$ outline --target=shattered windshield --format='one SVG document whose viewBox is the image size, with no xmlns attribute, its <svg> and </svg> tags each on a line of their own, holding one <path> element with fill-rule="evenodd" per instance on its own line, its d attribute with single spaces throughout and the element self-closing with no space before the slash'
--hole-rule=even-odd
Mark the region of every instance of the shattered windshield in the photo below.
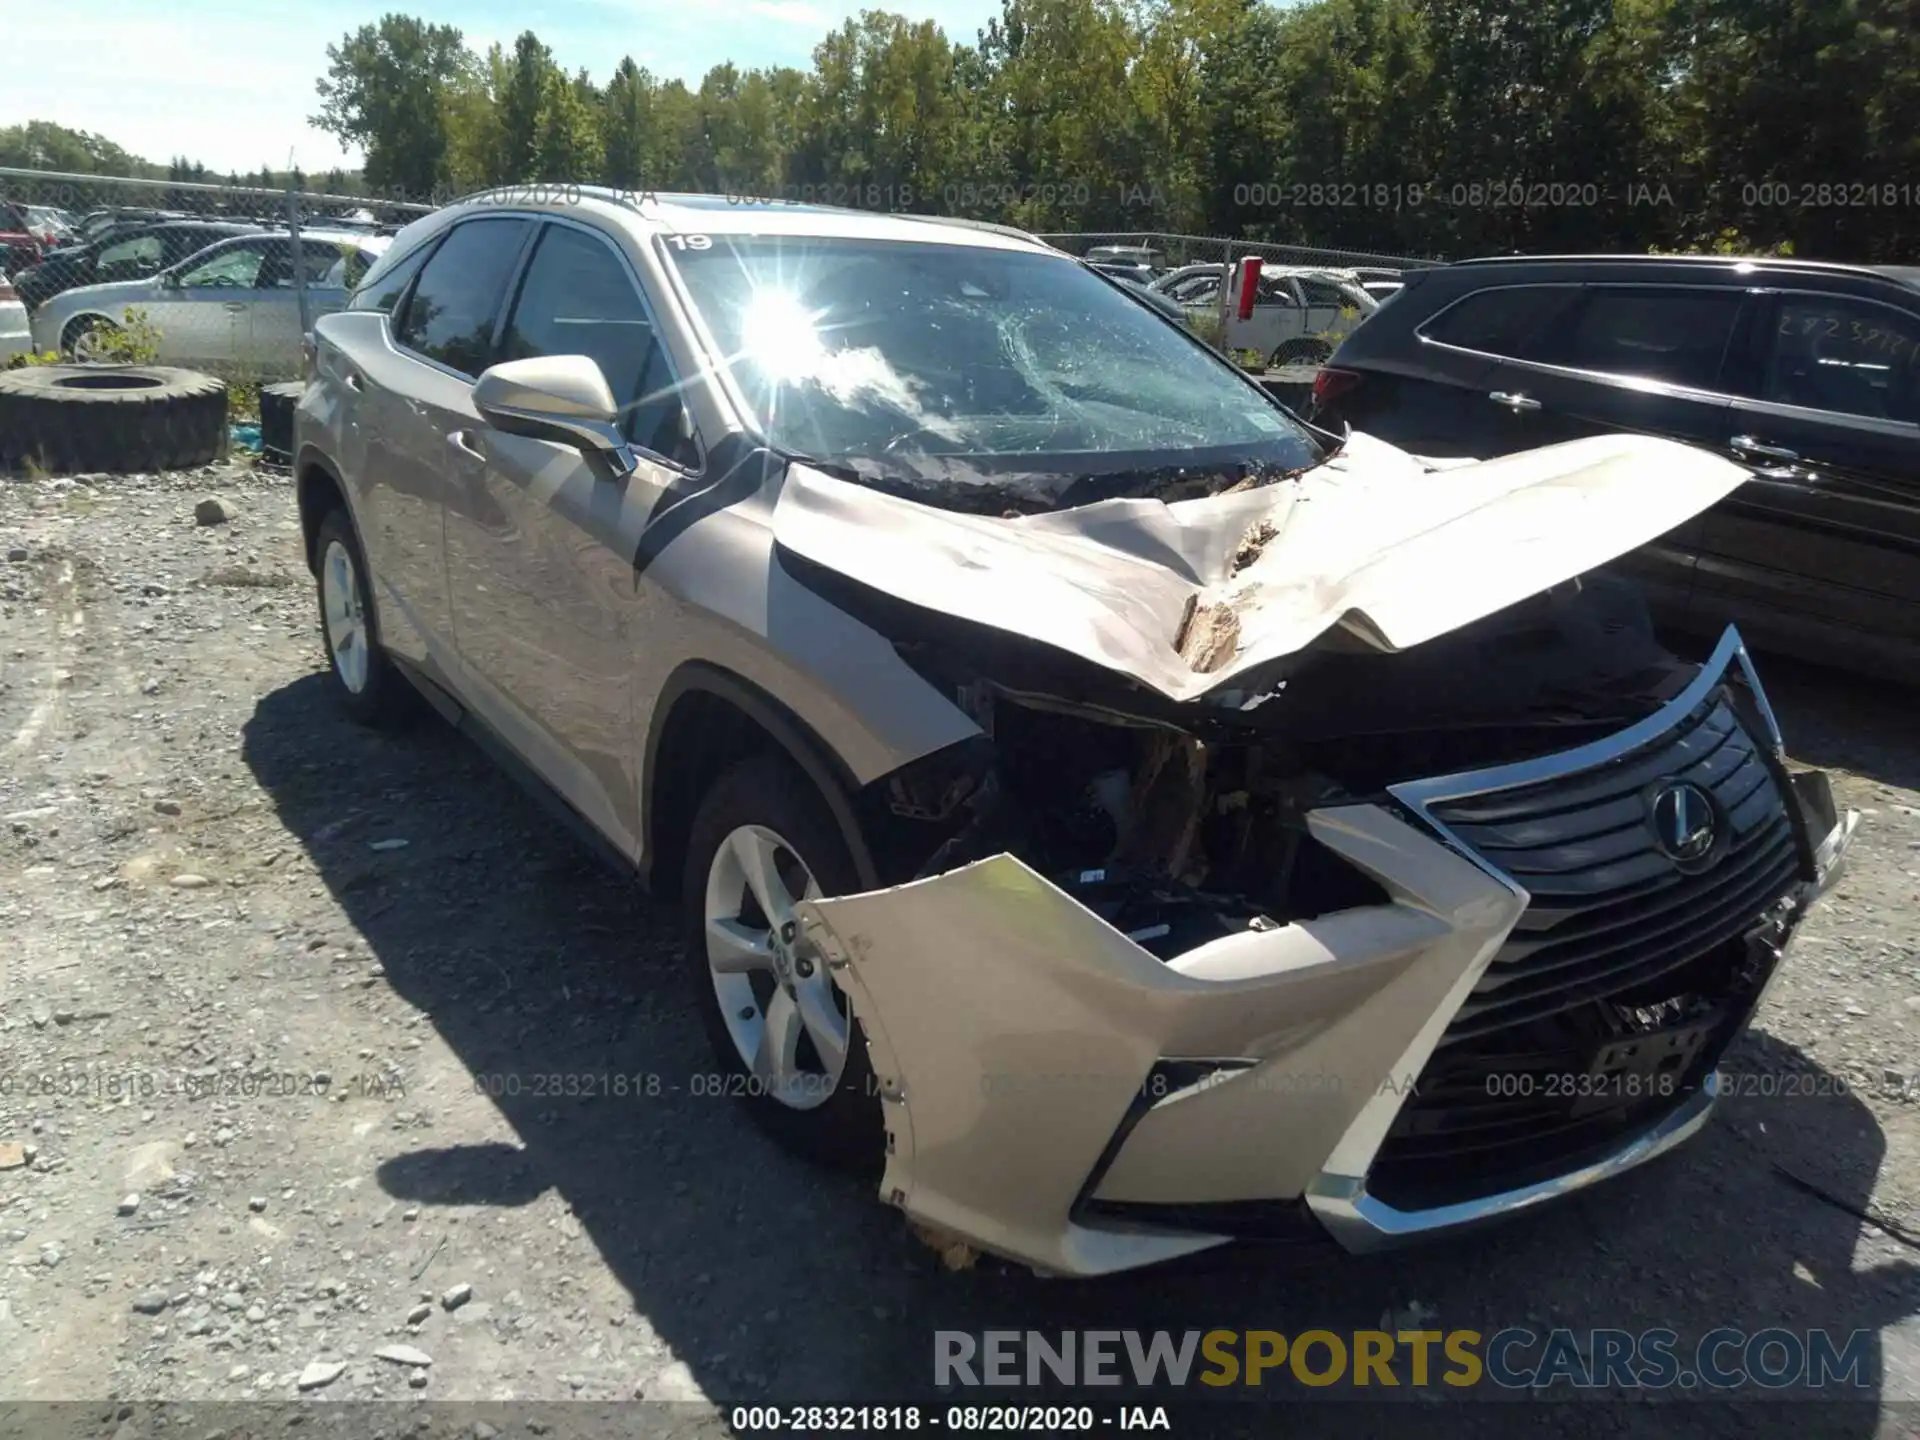
<svg viewBox="0 0 1920 1440">
<path fill-rule="evenodd" d="M 1316 442 L 1281 409 L 1174 327 L 1068 257 L 1008 249 L 863 239 L 713 235 L 674 237 L 665 249 L 714 340 L 721 362 L 773 447 L 933 503 L 986 510 L 1054 508 L 1119 495 L 1184 496 L 1268 482 L 1316 464 Z"/>
</svg>

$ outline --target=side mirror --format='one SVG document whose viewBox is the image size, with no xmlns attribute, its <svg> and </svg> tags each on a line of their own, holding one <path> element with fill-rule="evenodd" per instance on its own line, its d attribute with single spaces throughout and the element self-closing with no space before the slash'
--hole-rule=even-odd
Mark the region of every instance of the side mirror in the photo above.
<svg viewBox="0 0 1920 1440">
<path fill-rule="evenodd" d="M 474 383 L 471 393 L 475 407 L 490 426 L 503 432 L 572 446 L 619 478 L 634 472 L 636 461 L 618 427 L 618 409 L 602 371 L 592 358 L 580 355 L 559 355 L 504 362 L 489 368 Z"/>
</svg>

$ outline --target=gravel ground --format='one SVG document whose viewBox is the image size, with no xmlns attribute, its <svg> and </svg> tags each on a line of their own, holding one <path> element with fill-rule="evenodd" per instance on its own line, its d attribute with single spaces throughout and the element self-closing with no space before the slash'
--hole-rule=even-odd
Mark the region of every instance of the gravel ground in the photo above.
<svg viewBox="0 0 1920 1440">
<path fill-rule="evenodd" d="M 505 1419 L 551 1402 L 654 1399 L 683 1433 L 721 1433 L 731 1403 L 929 1398 L 935 1328 L 1373 1328 L 1387 1315 L 1455 1327 L 1869 1328 L 1883 1407 L 1663 1405 L 1662 1433 L 1908 1435 L 1920 1400 L 1920 1270 L 1911 1238 L 1920 1228 L 1920 738 L 1911 697 L 1776 663 L 1766 668 L 1798 759 L 1833 768 L 1842 800 L 1867 812 L 1850 876 L 1813 919 L 1752 1033 L 1730 1061 L 1736 1093 L 1701 1138 L 1675 1156 L 1533 1219 L 1450 1246 L 1373 1260 L 1301 1261 L 1245 1248 L 1107 1282 L 1051 1282 L 992 1262 L 953 1275 L 859 1184 L 791 1161 L 687 1080 L 708 1070 L 704 1041 L 672 957 L 672 917 L 602 870 L 472 748 L 433 721 L 386 739 L 355 731 L 328 703 L 289 484 L 269 474 L 221 467 L 182 476 L 0 482 L 0 1299 L 0 1402 L 344 1399 L 495 1402 Z M 1553 1430 L 1613 1435 L 1649 1406 L 1556 1405 Z M 1476 1434 L 1525 1405 L 1405 1406 Z M 625 1094 L 538 1095 L 535 1076 L 628 1076 Z M 1268 1423 L 1233 1405 L 1200 1428 L 1264 1433 Z M 120 1410 L 87 1408 L 109 1434 Z M 208 498 L 227 518 L 197 521 Z"/>
</svg>

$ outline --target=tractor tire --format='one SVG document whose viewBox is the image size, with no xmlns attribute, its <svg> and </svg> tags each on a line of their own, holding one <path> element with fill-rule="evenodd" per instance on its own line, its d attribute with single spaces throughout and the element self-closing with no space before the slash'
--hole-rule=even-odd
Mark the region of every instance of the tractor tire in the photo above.
<svg viewBox="0 0 1920 1440">
<path fill-rule="evenodd" d="M 285 382 L 260 386 L 259 405 L 262 452 L 266 459 L 283 464 L 290 464 L 292 456 L 294 411 L 306 388 L 304 382 Z"/>
<path fill-rule="evenodd" d="M 222 381 L 196 372 L 168 367 L 136 365 L 90 366 L 64 365 L 28 368 L 0 374 L 0 472 L 34 467 L 57 473 L 117 473 L 177 470 L 207 464 L 224 453 L 227 440 L 227 389 Z"/>
</svg>

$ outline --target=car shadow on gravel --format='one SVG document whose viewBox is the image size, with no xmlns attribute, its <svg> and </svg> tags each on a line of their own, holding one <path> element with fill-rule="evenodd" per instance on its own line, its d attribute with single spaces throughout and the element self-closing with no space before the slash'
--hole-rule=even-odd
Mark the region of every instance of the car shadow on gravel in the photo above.
<svg viewBox="0 0 1920 1440">
<path fill-rule="evenodd" d="M 1881 1385 L 1878 1330 L 1920 1312 L 1920 1274 L 1910 1262 L 1856 1263 L 1885 1141 L 1866 1106 L 1804 1054 L 1755 1034 L 1732 1057 L 1738 1075 L 1800 1077 L 1789 1085 L 1750 1079 L 1694 1143 L 1632 1175 L 1499 1229 L 1381 1258 L 1299 1257 L 1240 1247 L 1093 1283 L 1043 1279 L 991 1261 L 951 1274 L 862 1183 L 796 1162 L 759 1137 L 730 1101 L 703 1094 L 710 1067 L 669 912 L 607 872 L 474 748 L 433 720 L 391 737 L 358 731 L 336 712 L 322 676 L 311 676 L 262 698 L 244 730 L 245 761 L 400 997 L 425 1015 L 511 1128 L 516 1143 L 438 1144 L 387 1160 L 376 1178 L 389 1195 L 417 1204 L 522 1207 L 555 1190 L 633 1305 L 708 1395 L 721 1402 L 932 1399 L 936 1330 L 1446 1329 L 1671 1327 L 1690 1339 L 1718 1326 L 1871 1332 L 1865 1381 Z M 1808 1406 L 1676 1405 L 1660 1425 L 1667 1434 L 1800 1434 Z M 1449 1433 L 1504 1433 L 1534 1410 L 1468 1401 L 1415 1409 L 1452 1415 Z M 1613 1406 L 1556 1407 L 1560 1434 L 1613 1434 Z M 1819 1434 L 1872 1436 L 1872 1406 L 1824 1412 Z M 1314 1392 L 1273 1376 L 1245 1398 L 1296 1401 Z M 545 1222 L 503 1242 L 509 1249 L 559 1244 Z M 946 1397 L 973 1402 L 1033 1398 L 1032 1393 L 976 1390 Z M 1221 1410 L 1218 1434 L 1240 1429 L 1245 1409 Z M 1824 1199 L 1786 1181 L 1777 1164 L 1822 1190 Z"/>
<path fill-rule="evenodd" d="M 1874 681 L 1861 675 L 1800 662 L 1769 654 L 1757 657 L 1760 676 L 1780 722 L 1791 757 L 1800 764 L 1848 771 L 1901 789 L 1920 790 L 1920 730 L 1913 717 L 1920 706 L 1920 690 Z"/>
</svg>

